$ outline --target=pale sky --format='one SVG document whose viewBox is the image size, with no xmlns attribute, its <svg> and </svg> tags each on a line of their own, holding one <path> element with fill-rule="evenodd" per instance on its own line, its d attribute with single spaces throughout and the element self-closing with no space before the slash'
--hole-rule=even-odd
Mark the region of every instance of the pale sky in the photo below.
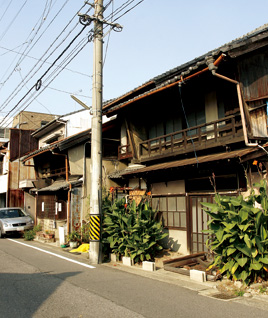
<svg viewBox="0 0 268 318">
<path fill-rule="evenodd" d="M 104 101 L 120 96 L 154 77 L 210 51 L 267 23 L 268 0 L 228 0 L 222 1 L 202 0 L 144 0 L 142 3 L 116 21 L 124 27 L 122 33 L 112 31 L 104 37 L 104 52 L 105 60 L 103 76 L 103 97 Z M 69 95 L 73 94 L 91 107 L 92 86 L 93 44 L 89 42 L 83 49 L 60 74 L 54 73 L 55 66 L 48 71 L 51 64 L 45 63 L 36 64 L 40 59 L 53 63 L 56 59 L 83 27 L 80 23 L 65 41 L 63 40 L 78 21 L 77 12 L 84 4 L 84 0 L 48 0 L 44 1 L 30 0 L 0 0 L 0 116 L 13 116 L 20 111 L 25 110 L 62 115 L 82 108 Z M 116 18 L 139 2 L 139 0 L 114 0 L 104 13 L 104 18 L 110 21 L 112 9 Z M 91 26 L 89 25 L 55 65 L 59 65 L 68 55 L 80 40 L 86 39 Z M 43 74 L 42 87 L 38 92 L 34 90 L 24 97 Z M 125 3 L 130 5 L 119 12 L 115 11 Z M 74 15 L 74 19 L 66 30 L 62 32 Z M 80 12 L 85 13 L 90 6 L 86 5 Z M 48 57 L 49 53 L 59 45 L 55 53 Z M 34 100 L 33 99 L 47 85 L 49 86 Z M 104 0 L 104 5 L 108 4 L 110 0 Z M 50 82 L 56 74 L 54 81 Z M 60 47 L 59 42 L 63 41 Z M 92 9 L 89 14 L 93 14 Z"/>
</svg>

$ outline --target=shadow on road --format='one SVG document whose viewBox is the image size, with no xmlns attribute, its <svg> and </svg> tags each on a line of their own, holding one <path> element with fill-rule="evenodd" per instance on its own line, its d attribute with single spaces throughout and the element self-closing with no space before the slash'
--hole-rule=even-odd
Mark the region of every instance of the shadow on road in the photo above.
<svg viewBox="0 0 268 318">
<path fill-rule="evenodd" d="M 48 298 L 53 297 L 53 294 L 58 287 L 69 277 L 79 274 L 81 272 L 68 272 L 55 275 L 47 273 L 33 273 L 27 274 L 5 273 L 0 273 L 0 317 L 10 318 L 19 317 L 34 317 L 34 314 L 38 309 Z"/>
</svg>

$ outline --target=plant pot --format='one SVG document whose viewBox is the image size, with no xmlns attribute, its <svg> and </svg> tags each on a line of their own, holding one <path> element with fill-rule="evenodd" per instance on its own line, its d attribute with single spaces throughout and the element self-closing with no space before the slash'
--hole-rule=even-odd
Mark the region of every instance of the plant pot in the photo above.
<svg viewBox="0 0 268 318">
<path fill-rule="evenodd" d="M 133 266 L 134 264 L 134 260 L 129 257 L 124 257 L 126 256 L 122 257 L 122 261 L 123 265 L 129 266 Z"/>
<path fill-rule="evenodd" d="M 71 241 L 69 242 L 70 248 L 77 248 L 78 244 L 78 242 L 76 241 Z"/>
</svg>

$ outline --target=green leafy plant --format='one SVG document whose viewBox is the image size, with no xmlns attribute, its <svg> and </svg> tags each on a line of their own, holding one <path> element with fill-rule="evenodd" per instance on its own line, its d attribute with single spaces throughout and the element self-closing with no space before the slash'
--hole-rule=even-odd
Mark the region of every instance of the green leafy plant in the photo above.
<svg viewBox="0 0 268 318">
<path fill-rule="evenodd" d="M 35 225 L 33 228 L 34 233 L 41 231 L 42 231 L 42 226 L 39 222 L 39 224 Z"/>
<path fill-rule="evenodd" d="M 245 291 L 243 290 L 237 290 L 239 291 L 235 291 L 235 295 L 241 297 L 245 294 Z"/>
<path fill-rule="evenodd" d="M 103 247 L 105 251 L 109 250 L 118 255 L 131 257 L 136 263 L 145 260 L 153 260 L 157 252 L 162 249 L 160 241 L 169 234 L 163 232 L 162 223 L 156 220 L 156 212 L 151 208 L 146 200 L 142 200 L 137 207 L 134 200 L 130 203 L 126 204 L 125 199 L 117 200 L 113 203 L 107 198 L 103 200 L 103 213 L 104 217 L 103 222 L 103 235 L 102 239 Z"/>
<path fill-rule="evenodd" d="M 33 230 L 25 230 L 23 234 L 24 240 L 29 241 L 35 240 L 34 239 L 36 235 L 36 232 Z"/>
<path fill-rule="evenodd" d="M 218 267 L 221 273 L 226 275 L 230 279 L 243 281 L 246 285 L 258 280 L 258 278 L 267 279 L 268 265 L 268 210 L 267 187 L 266 182 L 263 180 L 258 184 L 253 185 L 259 188 L 259 195 L 252 190 L 250 196 L 245 199 L 241 196 L 235 197 L 222 196 L 215 194 L 215 203 L 202 203 L 204 209 L 211 219 L 208 224 L 210 230 L 203 231 L 213 236 L 207 242 L 208 247 L 215 253 L 214 261 L 209 268 L 214 267 Z"/>
<path fill-rule="evenodd" d="M 81 234 L 82 236 L 81 235 L 82 242 L 87 243 L 89 242 L 89 227 L 90 223 L 88 222 L 84 224 L 83 224 L 81 228 Z"/>
<path fill-rule="evenodd" d="M 267 287 L 265 286 L 260 286 L 259 288 L 259 292 L 263 294 L 264 293 L 267 291 Z"/>
<path fill-rule="evenodd" d="M 75 242 L 80 240 L 81 239 L 81 235 L 76 231 L 75 230 L 73 231 L 68 234 L 68 240 L 72 242 Z"/>
<path fill-rule="evenodd" d="M 24 231 L 23 235 L 24 239 L 24 240 L 31 241 L 29 240 L 34 240 L 34 239 L 36 235 L 36 233 L 42 230 L 42 228 L 41 224 L 37 224 L 39 225 L 35 225 L 32 230 L 28 230 Z"/>
</svg>

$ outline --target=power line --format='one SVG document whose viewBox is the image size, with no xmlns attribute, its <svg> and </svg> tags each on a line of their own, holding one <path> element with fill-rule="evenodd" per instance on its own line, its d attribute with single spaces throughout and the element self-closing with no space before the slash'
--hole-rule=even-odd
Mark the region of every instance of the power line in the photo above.
<svg viewBox="0 0 268 318">
<path fill-rule="evenodd" d="M 35 37 L 38 33 L 43 24 L 47 17 L 50 9 L 51 7 L 52 0 L 50 0 L 49 10 L 48 11 L 46 15 L 46 10 L 48 2 L 48 0 L 47 0 L 42 14 L 32 29 L 32 30 L 26 39 L 24 43 L 26 43 L 27 44 L 23 52 L 24 54 L 28 48 L 31 44 Z M 15 67 L 13 69 L 7 78 L 2 84 L 2 85 L 1 89 L 7 81 L 12 76 L 16 69 L 16 68 L 23 60 L 24 58 L 22 53 L 21 55 L 16 63 Z M 10 64 L 6 71 L 3 75 L 0 81 L 1 82 L 4 77 L 15 61 L 17 57 L 16 56 Z M 33 32 L 40 21 L 42 21 L 41 22 L 32 38 L 29 40 L 30 37 L 32 33 Z"/>
<path fill-rule="evenodd" d="M 41 16 L 42 22 L 39 27 L 38 29 L 35 33 L 32 39 L 28 41 L 28 37 L 29 38 L 32 32 L 29 35 L 26 40 L 26 44 L 28 42 L 28 44 L 21 55 L 21 56 L 18 60 L 15 66 L 7 78 L 7 79 L 2 82 L 2 87 L 3 87 L 5 83 L 9 80 L 15 71 L 16 67 L 24 60 L 25 56 L 26 55 L 30 52 L 46 31 L 54 21 L 56 17 L 57 17 L 69 0 L 66 0 L 65 2 L 54 17 L 42 34 L 39 37 L 27 52 L 25 55 L 26 50 L 27 50 L 37 34 L 44 21 Z M 32 31 L 34 30 L 38 22 L 37 22 L 33 28 Z M 6 71 L 0 81 L 2 81 L 2 80 L 5 75 L 7 71 Z M 15 60 L 17 58 L 15 58 L 10 65 L 11 68 L 11 66 Z M 39 19 L 40 21 L 40 18 Z"/>
<path fill-rule="evenodd" d="M 144 0 L 140 0 L 139 2 L 128 10 L 126 11 L 120 16 L 113 21 L 117 21 L 119 19 L 123 16 L 127 14 L 127 13 L 131 11 L 136 7 L 141 4 Z"/>
<path fill-rule="evenodd" d="M 63 68 L 60 68 L 57 74 L 51 79 L 47 85 L 46 86 L 44 81 L 43 85 L 44 83 L 42 90 L 39 92 L 37 94 L 29 103 L 30 97 L 23 103 L 19 109 L 19 110 L 23 111 L 39 96 L 54 80 L 62 71 L 65 68 L 61 67 Z M 85 42 L 82 47 L 77 51 L 73 57 L 66 62 L 65 66 L 69 64 L 84 48 L 87 44 L 89 42 Z M 0 125 L 2 125 L 4 121 L 6 125 L 7 123 L 6 127 L 8 126 L 6 118 L 8 118 L 8 117 L 14 109 L 14 107 L 3 119 L 0 123 Z M 16 106 L 15 108 L 17 108 L 21 102 L 21 100 Z M 22 107 L 26 104 L 26 105 L 23 109 Z M 48 80 L 47 78 L 46 82 Z M 6 123 L 5 121 L 6 119 Z"/>
<path fill-rule="evenodd" d="M 26 4 L 28 0 L 25 0 L 25 1 L 18 11 L 17 12 L 14 18 L 10 20 L 12 21 L 10 23 L 0 37 L 0 41 L 2 40 L 11 26 L 15 21 L 18 15 L 19 15 L 23 8 Z"/>
<path fill-rule="evenodd" d="M 3 49 L 7 51 L 7 52 L 2 54 L 3 55 L 0 55 L 1 56 L 8 53 L 9 52 L 12 52 L 17 54 L 24 55 L 24 56 L 29 58 L 32 59 L 42 62 L 46 63 L 47 64 L 53 64 L 50 62 L 41 60 L 41 59 L 36 58 L 32 56 L 31 56 L 15 51 L 16 48 L 12 49 L 10 49 L 0 46 L 0 49 Z M 69 68 L 64 69 L 70 72 L 85 76 L 90 78 L 91 76 L 87 74 L 77 71 L 74 70 Z M 20 46 L 24 44 L 24 43 L 20 45 Z M 0 84 L 1 86 L 1 82 Z"/>
<path fill-rule="evenodd" d="M 1 21 L 5 15 L 7 11 L 11 4 L 12 4 L 13 0 L 11 0 L 3 13 L 0 19 L 0 23 Z"/>
<path fill-rule="evenodd" d="M 40 104 L 42 106 L 50 113 L 49 109 L 39 101 L 36 99 L 36 102 Z M 24 82 L 23 77 L 21 73 L 21 71 L 19 68 L 18 71 L 22 80 L 22 82 Z M 26 84 L 25 83 L 25 87 L 28 89 L 29 89 Z"/>
<path fill-rule="evenodd" d="M 5 101 L 3 107 L 2 105 L 2 110 L 4 106 L 10 102 L 10 98 L 11 100 L 17 93 L 16 91 L 18 88 L 20 92 L 19 86 L 20 87 L 21 85 L 21 83 L 13 93 L 13 95 L 11 94 L 9 98 Z M 133 2 L 135 1 L 133 0 L 131 1 L 127 1 L 116 10 L 116 11 L 120 12 L 121 11 L 126 7 Z M 27 78 L 33 69 L 26 75 L 25 79 Z M 44 63 L 43 63 L 35 73 L 39 70 Z M 112 2 L 110 1 L 106 7 Z M 47 53 L 49 49 L 43 55 L 43 56 Z M 39 64 L 37 62 L 34 67 Z M 30 76 L 32 77 L 28 80 L 26 81 L 28 82 L 33 76 Z M 84 4 L 80 10 L 85 6 Z M 73 18 L 77 16 L 75 14 L 75 16 Z M 90 10 L 89 8 L 88 12 Z M 52 46 L 51 44 L 50 48 Z M 54 49 L 53 53 L 55 51 Z M 48 55 L 51 56 L 51 55 L 52 54 Z M 69 34 L 71 33 L 70 31 Z M 65 39 L 67 38 L 66 36 Z M 57 48 L 59 47 L 58 45 Z"/>
<path fill-rule="evenodd" d="M 107 42 L 105 50 L 103 65 L 104 67 L 106 59 L 108 50 L 109 42 L 111 33 L 109 33 Z M 112 9 L 111 18 L 111 22 L 113 22 L 114 6 L 114 2 L 115 1 L 111 0 L 110 3 L 112 2 Z"/>
<path fill-rule="evenodd" d="M 69 95 L 74 93 L 66 91 L 59 89 L 54 88 L 52 87 L 46 86 L 47 89 L 49 89 L 63 93 L 68 94 L 69 94 Z M 88 96 L 80 94 L 75 94 L 76 96 L 82 97 L 90 99 L 93 97 L 89 96 Z"/>
<path fill-rule="evenodd" d="M 74 18 L 78 16 L 75 14 L 72 18 L 60 33 L 49 47 L 42 56 L 41 58 L 32 68 L 28 73 L 24 79 L 25 81 L 27 78 L 26 84 L 27 83 L 33 78 L 33 77 L 41 68 L 50 56 L 58 49 L 60 45 L 64 43 L 64 42 L 74 30 L 78 25 L 79 23 L 78 21 L 76 24 L 60 43 L 56 47 L 46 58 L 45 61 L 41 61 L 43 62 L 35 72 L 29 79 L 27 79 L 33 71 L 34 71 L 35 67 L 39 64 L 39 62 L 48 52 L 56 42 L 59 38 L 65 31 L 71 23 Z M 21 91 L 21 90 L 23 87 L 21 82 L 9 96 L 5 101 L 0 109 L 0 110 L 8 104 L 9 104 L 13 97 L 14 98 L 17 94 L 17 93 Z M 81 9 L 86 5 L 84 5 L 79 9 Z"/>
<path fill-rule="evenodd" d="M 56 59 L 52 64 L 43 74 L 38 80 L 35 85 L 32 86 L 28 91 L 19 101 L 9 112 L 4 118 L 0 124 L 1 125 L 5 119 L 13 110 L 17 108 L 20 103 L 27 97 L 34 88 L 36 88 L 36 90 L 39 90 L 42 84 L 42 80 L 43 78 L 50 70 L 55 64 L 63 55 L 70 47 L 74 42 L 80 35 L 84 30 L 86 27 L 85 25 L 80 31 L 72 40 L 67 46 Z M 4 109 L 5 108 L 1 108 L 0 110 Z"/>
<path fill-rule="evenodd" d="M 35 87 L 38 91 L 41 88 L 42 80 L 44 76 L 48 73 L 55 64 L 63 55 L 78 37 L 83 31 L 84 30 L 86 26 L 85 25 L 82 29 L 68 45 L 62 52 L 58 57 L 39 79 L 34 86 L 32 86 L 29 90 L 19 101 L 7 114 L 4 118 L 0 124 L 2 124 L 5 120 L 12 112 L 14 110 L 20 105 L 22 101 L 26 99 L 26 98 Z M 43 86 L 43 88 L 38 94 L 35 98 L 33 98 L 31 102 L 30 101 L 28 105 L 26 105 L 24 109 L 26 109 L 30 104 L 32 102 L 45 90 L 48 86 L 61 72 L 83 49 L 87 44 L 87 42 L 82 45 L 79 50 L 75 51 L 77 47 L 70 53 L 61 64 L 62 65 L 66 62 L 66 64 L 58 71 L 57 71 L 61 66 L 57 66 L 57 69 L 53 71 L 53 73 L 47 78 L 43 84 L 50 79 L 53 75 L 53 74 L 57 73 L 46 86 Z M 128 1 L 124 3 L 121 7 L 116 10 L 118 14 L 119 13 L 129 5 L 129 2 L 133 3 L 134 0 Z M 138 5 L 144 1 L 145 0 L 141 0 L 135 5 L 126 11 L 119 17 L 115 20 L 117 20 L 124 15 L 132 10 Z M 27 99 L 23 105 L 29 101 L 32 97 L 32 96 Z M 93 36 L 92 35 L 89 40 L 93 40 Z M 93 32 L 92 28 L 89 33 Z M 120 10 L 119 11 L 120 8 L 124 8 Z M 71 57 L 72 53 L 74 55 Z M 2 109 L 5 108 L 4 106 Z"/>
</svg>

